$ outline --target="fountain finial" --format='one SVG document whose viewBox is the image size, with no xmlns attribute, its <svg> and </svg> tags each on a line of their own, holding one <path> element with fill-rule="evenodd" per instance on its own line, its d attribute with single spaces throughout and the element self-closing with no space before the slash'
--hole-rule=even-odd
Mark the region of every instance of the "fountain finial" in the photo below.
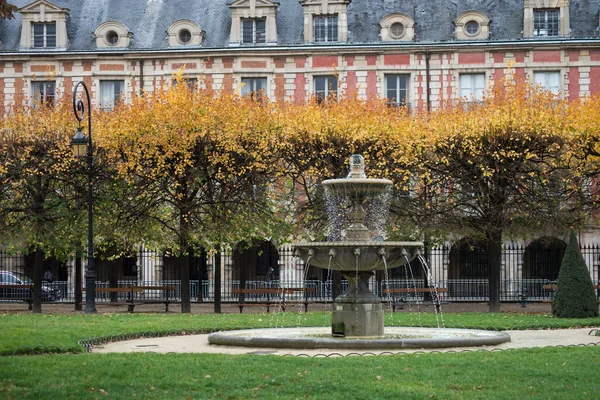
<svg viewBox="0 0 600 400">
<path fill-rule="evenodd" d="M 352 179 L 366 179 L 364 157 L 359 154 L 352 154 L 349 159 L 350 163 L 350 171 L 347 178 Z"/>
</svg>

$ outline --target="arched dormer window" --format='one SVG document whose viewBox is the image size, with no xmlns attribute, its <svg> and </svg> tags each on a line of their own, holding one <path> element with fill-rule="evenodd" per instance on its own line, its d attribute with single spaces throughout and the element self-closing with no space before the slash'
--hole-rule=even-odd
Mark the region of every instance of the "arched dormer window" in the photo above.
<svg viewBox="0 0 600 400">
<path fill-rule="evenodd" d="M 96 48 L 109 48 L 113 47 L 118 48 L 125 48 L 129 46 L 131 42 L 132 34 L 125 25 L 115 21 L 107 21 L 98 26 L 94 32 L 96 39 Z"/>
<path fill-rule="evenodd" d="M 455 35 L 457 40 L 474 40 L 489 39 L 489 26 L 491 21 L 489 19 L 486 15 L 478 11 L 468 11 L 461 14 L 455 21 Z"/>
<path fill-rule="evenodd" d="M 407 14 L 397 13 L 387 15 L 380 23 L 381 30 L 380 35 L 382 41 L 414 41 L 414 22 Z"/>
<path fill-rule="evenodd" d="M 185 46 L 200 46 L 202 42 L 205 33 L 198 24 L 190 20 L 178 20 L 169 26 L 167 33 L 168 43 L 170 47 Z"/>
<path fill-rule="evenodd" d="M 68 42 L 66 24 L 69 9 L 59 7 L 46 0 L 37 0 L 23 7 L 18 10 L 22 17 L 22 25 L 20 47 L 23 49 L 47 49 L 51 48 L 66 49 Z"/>
</svg>

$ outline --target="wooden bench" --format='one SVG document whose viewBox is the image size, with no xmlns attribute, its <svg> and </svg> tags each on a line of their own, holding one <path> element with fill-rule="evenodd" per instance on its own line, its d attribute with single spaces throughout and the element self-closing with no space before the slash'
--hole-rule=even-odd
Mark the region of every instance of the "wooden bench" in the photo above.
<svg viewBox="0 0 600 400">
<path fill-rule="evenodd" d="M 8 296 L 4 296 L 0 297 L 0 300 L 20 300 L 24 301 L 28 303 L 28 309 L 32 311 L 32 297 L 33 285 L 29 284 L 0 284 L 0 289 L 10 289 L 13 291 L 16 289 L 24 289 L 28 290 L 28 291 L 26 296 L 18 295 L 18 292 L 12 294 Z"/>
<path fill-rule="evenodd" d="M 406 294 L 408 295 L 413 294 L 438 293 L 447 293 L 448 289 L 446 288 L 390 288 L 388 289 L 384 289 L 383 292 L 385 294 Z M 392 303 L 392 312 L 395 312 L 396 306 L 402 306 L 397 300 L 397 296 L 393 296 L 394 300 Z M 433 302 L 438 312 L 440 311 L 441 303 L 437 297 Z"/>
<path fill-rule="evenodd" d="M 240 308 L 240 313 L 243 313 L 243 308 L 246 306 L 259 306 L 267 308 L 267 313 L 270 312 L 270 308 L 273 306 L 279 306 L 285 313 L 286 306 L 293 304 L 304 304 L 304 311 L 307 312 L 308 308 L 308 300 L 304 296 L 302 301 L 290 300 L 285 296 L 301 293 L 310 292 L 314 292 L 315 288 L 261 288 L 257 289 L 232 289 L 232 293 L 237 294 L 244 294 L 244 299 L 240 303 L 234 304 Z M 266 300 L 262 299 L 257 300 L 253 299 L 247 300 L 245 295 L 258 295 L 262 297 L 266 297 Z M 271 299 L 271 296 L 281 297 L 282 298 Z"/>
<path fill-rule="evenodd" d="M 169 297 L 169 292 L 177 290 L 175 286 L 135 286 L 132 288 L 138 289 L 143 292 L 148 291 L 162 291 L 162 298 L 158 299 L 142 299 L 132 300 L 128 306 L 128 311 L 133 312 L 135 305 L 152 304 L 165 304 L 165 312 L 169 312 L 169 304 L 173 301 Z"/>
<path fill-rule="evenodd" d="M 542 285 L 542 289 L 547 290 L 552 292 L 551 299 L 544 299 L 541 301 L 545 303 L 549 303 L 553 302 L 553 300 L 554 294 L 558 286 L 557 284 L 544 284 L 546 285 Z M 596 285 L 594 285 L 594 289 L 596 290 L 600 290 L 600 284 Z M 600 303 L 600 300 L 597 300 L 598 303 Z"/>
<path fill-rule="evenodd" d="M 127 293 L 128 295 L 125 301 L 110 302 L 109 305 L 117 305 L 126 304 L 128 307 L 128 311 L 132 313 L 136 305 L 151 304 L 165 304 L 165 312 L 168 312 L 169 305 L 172 301 L 169 297 L 169 291 L 177 290 L 175 286 L 122 286 L 124 287 L 108 288 L 103 287 L 95 289 L 96 293 Z M 160 299 L 144 299 L 136 298 L 134 294 L 137 293 L 142 293 L 150 290 L 163 291 L 163 297 Z"/>
</svg>

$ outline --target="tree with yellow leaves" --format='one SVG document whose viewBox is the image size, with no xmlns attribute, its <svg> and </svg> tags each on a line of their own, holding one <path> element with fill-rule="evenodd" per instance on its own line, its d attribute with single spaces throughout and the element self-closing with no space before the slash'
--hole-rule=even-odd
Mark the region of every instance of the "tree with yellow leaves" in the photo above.
<svg viewBox="0 0 600 400">
<path fill-rule="evenodd" d="M 74 231 L 67 228 L 72 225 L 73 211 L 67 198 L 71 191 L 69 183 L 74 159 L 70 146 L 70 140 L 73 130 L 73 121 L 66 106 L 60 104 L 55 108 L 41 106 L 12 112 L 3 119 L 0 131 L 0 241 L 13 250 L 27 253 L 31 251 L 35 252 L 33 274 L 34 287 L 32 296 L 34 313 L 41 313 L 43 267 L 43 255 L 56 255 L 62 258 L 73 249 Z"/>
<path fill-rule="evenodd" d="M 406 168 L 414 171 L 414 207 L 410 210 L 423 228 L 482 240 L 487 250 L 489 287 L 489 308 L 492 313 L 500 310 L 501 252 L 504 237 L 510 235 L 522 235 L 551 230 L 560 232 L 577 221 L 577 209 L 572 206 L 574 173 L 567 166 L 573 139 L 568 102 L 546 91 L 539 90 L 525 82 L 518 82 L 509 77 L 497 84 L 480 105 L 464 104 L 425 115 L 421 130 L 416 137 L 414 158 Z"/>
<path fill-rule="evenodd" d="M 131 104 L 122 106 L 103 122 L 99 130 L 99 144 L 110 150 L 119 173 L 136 196 L 119 201 L 128 207 L 120 207 L 120 224 L 141 224 L 146 227 L 143 241 L 162 249 L 168 249 L 179 258 L 182 287 L 182 312 L 190 313 L 189 272 L 189 253 L 195 248 L 219 249 L 222 244 L 232 244 L 245 239 L 271 236 L 276 222 L 272 215 L 269 187 L 278 165 L 274 153 L 273 130 L 277 129 L 270 105 L 207 90 L 192 90 L 185 84 L 177 84 L 167 89 L 135 99 Z"/>
</svg>

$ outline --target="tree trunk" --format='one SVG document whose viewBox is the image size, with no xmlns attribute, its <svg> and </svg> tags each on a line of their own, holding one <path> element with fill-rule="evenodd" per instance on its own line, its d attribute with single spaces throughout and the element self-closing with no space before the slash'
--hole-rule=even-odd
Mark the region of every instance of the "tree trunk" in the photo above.
<svg viewBox="0 0 600 400">
<path fill-rule="evenodd" d="M 190 288 L 190 256 L 188 251 L 186 254 L 180 254 L 179 259 L 180 268 L 181 276 L 181 313 L 191 313 Z"/>
<path fill-rule="evenodd" d="M 36 245 L 34 256 L 34 260 L 33 281 L 34 283 L 32 297 L 32 313 L 42 313 L 42 286 L 44 270 L 43 261 L 43 251 Z"/>
<path fill-rule="evenodd" d="M 75 279 L 74 289 L 75 311 L 82 311 L 82 265 L 81 252 L 78 251 L 76 255 L 75 264 L 75 275 L 74 279 Z"/>
<path fill-rule="evenodd" d="M 488 260 L 489 297 L 489 312 L 495 313 L 500 312 L 501 273 L 501 262 L 502 240 L 502 232 L 498 230 L 486 233 L 486 241 Z"/>
<path fill-rule="evenodd" d="M 213 269 L 214 291 L 214 313 L 218 314 L 222 312 L 221 309 L 221 282 L 222 278 L 221 273 L 221 254 L 220 250 L 215 253 L 214 258 Z"/>
</svg>

